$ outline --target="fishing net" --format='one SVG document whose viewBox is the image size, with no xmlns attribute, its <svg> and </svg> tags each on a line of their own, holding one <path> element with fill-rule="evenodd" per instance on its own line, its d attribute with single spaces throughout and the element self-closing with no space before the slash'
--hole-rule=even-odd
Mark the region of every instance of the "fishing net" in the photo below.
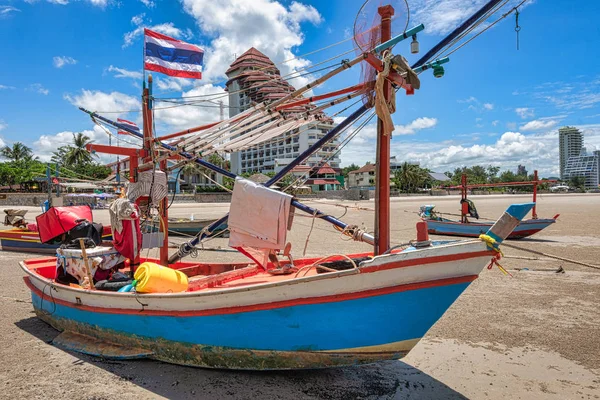
<svg viewBox="0 0 600 400">
<path fill-rule="evenodd" d="M 391 18 L 391 31 L 392 37 L 406 31 L 409 21 L 409 8 L 407 0 L 367 0 L 363 4 L 358 12 L 354 22 L 353 33 L 357 56 L 370 52 L 381 42 L 381 17 L 379 13 L 379 8 L 389 5 L 393 7 L 394 13 Z M 377 73 L 374 67 L 366 62 L 361 62 L 361 77 L 360 81 L 367 84 L 367 90 L 363 96 L 363 101 L 365 105 L 373 105 L 375 90 L 375 81 Z"/>
</svg>

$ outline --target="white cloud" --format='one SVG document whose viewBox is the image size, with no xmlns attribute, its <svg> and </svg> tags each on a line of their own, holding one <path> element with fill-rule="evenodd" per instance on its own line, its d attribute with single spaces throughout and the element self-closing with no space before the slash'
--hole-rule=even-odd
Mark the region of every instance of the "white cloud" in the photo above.
<svg viewBox="0 0 600 400">
<path fill-rule="evenodd" d="M 42 134 L 37 140 L 33 142 L 32 148 L 35 155 L 39 157 L 41 161 L 49 161 L 58 147 L 72 144 L 73 140 L 73 134 L 80 132 L 89 137 L 91 141 L 97 144 L 109 144 L 109 137 L 105 131 L 96 125 L 91 129 L 76 132 L 70 131 L 64 131 L 53 134 Z M 103 163 L 107 163 L 115 161 L 115 156 L 111 155 L 96 153 L 97 156 L 96 161 Z M 128 136 L 127 140 L 135 143 L 136 139 Z M 116 139 L 114 136 L 112 140 L 112 146 L 116 145 Z"/>
<path fill-rule="evenodd" d="M 111 114 L 113 116 L 117 115 L 122 116 L 126 114 L 128 110 L 141 110 L 141 103 L 137 98 L 118 92 L 107 93 L 99 91 L 84 90 L 83 89 L 79 95 L 64 95 L 65 99 L 75 106 L 86 108 L 90 111 L 96 111 L 100 112 L 107 111 L 111 112 L 118 111 L 124 111 L 119 113 Z"/>
<path fill-rule="evenodd" d="M 15 87 L 13 86 L 1 85 L 0 83 L 0 90 L 8 90 L 15 89 Z"/>
<path fill-rule="evenodd" d="M 166 91 L 182 91 L 188 87 L 193 86 L 194 82 L 192 79 L 178 78 L 174 77 L 170 77 L 156 76 L 154 78 L 154 82 L 159 90 Z"/>
<path fill-rule="evenodd" d="M 455 141 L 433 142 L 410 140 L 405 136 L 392 139 L 391 154 L 396 155 L 399 161 L 419 161 L 423 167 L 442 172 L 452 170 L 459 167 L 477 165 L 492 165 L 499 166 L 504 170 L 508 169 L 515 170 L 518 164 L 526 165 L 530 170 L 538 169 L 541 175 L 548 176 L 557 175 L 559 171 L 558 144 L 558 131 L 554 129 L 546 132 L 527 134 L 512 131 L 506 132 L 494 142 L 486 144 L 473 144 L 472 139 L 466 144 Z M 367 161 L 374 162 L 376 141 L 375 127 L 372 123 L 367 129 L 345 147 L 342 154 L 342 165 L 349 165 L 353 162 L 362 166 Z M 589 151 L 600 148 L 600 124 L 576 125 L 584 134 L 585 144 Z"/>
<path fill-rule="evenodd" d="M 401 135 L 408 135 L 413 134 L 420 130 L 424 129 L 431 128 L 437 125 L 437 118 L 422 117 L 414 120 L 410 123 L 406 125 L 396 125 L 393 133 Z"/>
<path fill-rule="evenodd" d="M 122 47 L 125 48 L 133 44 L 136 39 L 137 38 L 142 36 L 145 28 L 161 33 L 165 35 L 177 38 L 188 39 L 192 36 L 191 31 L 188 30 L 184 31 L 178 28 L 171 22 L 159 24 L 151 26 L 144 26 L 143 19 L 136 19 L 137 16 L 132 18 L 132 23 L 139 24 L 135 30 L 129 32 L 124 35 L 124 43 Z"/>
<path fill-rule="evenodd" d="M 140 0 L 146 7 L 151 8 L 155 7 L 156 4 L 155 3 L 153 0 Z"/>
<path fill-rule="evenodd" d="M 251 2 L 242 0 L 224 0 L 216 2 L 211 0 L 182 0 L 184 10 L 194 18 L 202 31 L 214 37 L 206 49 L 205 68 L 203 78 L 210 81 L 224 78 L 224 73 L 232 61 L 232 54 L 240 55 L 253 46 L 268 56 L 277 64 L 295 57 L 292 49 L 304 43 L 304 37 L 300 25 L 305 22 L 316 24 L 322 22 L 322 17 L 314 7 L 294 1 L 288 7 L 274 0 L 256 0 Z M 307 59 L 297 58 L 280 66 L 283 76 L 311 64 Z M 293 85 L 304 85 L 309 78 L 305 77 L 292 80 Z"/>
<path fill-rule="evenodd" d="M 109 0 L 86 0 L 89 2 L 93 5 L 96 6 L 103 8 L 108 4 Z"/>
<path fill-rule="evenodd" d="M 492 126 L 494 126 L 494 127 L 498 125 L 500 122 L 499 120 L 495 120 L 491 122 Z"/>
<path fill-rule="evenodd" d="M 555 126 L 561 121 L 553 119 L 539 119 L 537 120 L 530 121 L 520 127 L 521 131 L 536 131 L 553 128 Z"/>
<path fill-rule="evenodd" d="M 93 5 L 101 8 L 105 8 L 109 2 L 111 0 L 85 0 L 89 3 Z M 47 0 L 47 2 L 54 4 L 63 5 L 67 5 L 71 1 L 67 0 Z M 33 3 L 37 1 L 35 0 L 26 0 L 26 2 L 31 3 Z"/>
<path fill-rule="evenodd" d="M 520 108 L 516 108 L 515 111 L 518 116 L 523 119 L 529 118 L 534 116 L 534 109 L 532 108 L 522 107 Z"/>
<path fill-rule="evenodd" d="M 142 78 L 142 73 L 138 71 L 131 71 L 126 69 L 115 67 L 111 65 L 110 65 L 107 70 L 109 72 L 113 72 L 116 74 L 112 75 L 116 78 L 129 78 L 141 80 Z"/>
<path fill-rule="evenodd" d="M 49 94 L 49 90 L 45 88 L 42 84 L 38 83 L 33 83 L 35 84 L 30 84 L 26 90 L 33 91 L 40 94 L 47 95 Z"/>
<path fill-rule="evenodd" d="M 481 103 L 476 97 L 472 96 L 469 97 L 465 99 L 461 99 L 457 100 L 459 104 L 460 103 L 465 103 L 470 105 L 466 108 L 469 110 L 475 111 L 480 113 L 486 111 L 490 111 L 494 109 L 494 104 L 492 103 Z"/>
<path fill-rule="evenodd" d="M 1 131 L 7 128 L 9 126 L 2 120 L 0 120 L 0 131 Z"/>
<path fill-rule="evenodd" d="M 171 107 L 173 103 L 155 103 L 155 119 L 156 123 L 162 125 L 161 128 L 167 130 L 189 128 L 220 120 L 220 114 L 219 104 L 214 104 L 221 100 L 225 109 L 225 118 L 229 117 L 228 100 L 228 96 L 222 87 L 210 84 L 206 84 L 182 93 L 182 97 L 188 100 L 196 99 L 199 102 L 195 105 L 176 107 Z M 221 94 L 225 96 L 214 101 L 208 102 L 201 102 L 203 98 L 194 96 L 208 96 L 212 98 Z"/>
<path fill-rule="evenodd" d="M 53 57 L 53 63 L 56 68 L 61 68 L 66 65 L 73 65 L 77 63 L 77 62 L 78 61 L 71 57 L 65 56 L 57 56 Z"/>
<path fill-rule="evenodd" d="M 133 24 L 137 26 L 138 26 L 144 23 L 145 13 L 141 13 L 132 17 L 131 22 Z"/>
<path fill-rule="evenodd" d="M 411 21 L 415 21 L 410 25 L 413 26 L 422 22 L 426 28 L 425 34 L 445 35 L 454 29 L 485 4 L 488 0 L 439 0 L 435 1 L 427 0 L 415 0 L 410 3 Z M 520 0 L 509 0 L 505 7 L 501 9 L 499 14 L 494 14 L 494 18 L 520 3 Z M 520 6 L 520 9 L 528 5 L 528 2 Z M 480 27 L 487 26 L 486 23 Z M 475 32 L 480 31 L 476 28 Z"/>
<path fill-rule="evenodd" d="M 8 17 L 12 14 L 18 12 L 22 11 L 21 10 L 15 7 L 6 5 L 2 5 L 1 7 L 0 5 L 0 18 L 7 17 Z"/>
</svg>

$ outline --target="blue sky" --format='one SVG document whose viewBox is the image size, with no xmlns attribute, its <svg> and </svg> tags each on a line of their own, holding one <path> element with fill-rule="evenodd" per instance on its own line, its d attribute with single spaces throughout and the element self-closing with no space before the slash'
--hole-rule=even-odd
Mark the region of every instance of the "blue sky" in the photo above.
<svg viewBox="0 0 600 400">
<path fill-rule="evenodd" d="M 31 146 L 42 159 L 47 159 L 55 148 L 71 140 L 71 132 L 84 131 L 98 142 L 107 143 L 107 136 L 76 108 L 79 104 L 98 111 L 139 110 L 142 55 L 142 28 L 148 27 L 206 48 L 204 80 L 174 80 L 156 73 L 156 97 L 223 93 L 224 72 L 235 57 L 253 45 L 272 58 L 284 73 L 307 67 L 352 49 L 352 40 L 303 58 L 302 55 L 348 38 L 362 0 L 305 1 L 239 0 L 130 0 L 126 1 L 96 0 L 0 0 L 0 139 L 7 145 L 19 140 Z M 591 16 L 600 14 L 600 1 L 530 0 L 520 10 L 520 50 L 516 51 L 515 20 L 513 14 L 452 55 L 443 79 L 436 79 L 428 72 L 421 75 L 421 89 L 413 96 L 398 95 L 392 150 L 399 160 L 416 160 L 435 170 L 446 171 L 462 165 L 491 164 L 515 170 L 519 162 L 548 176 L 558 174 L 558 126 L 575 125 L 583 129 L 588 150 L 600 149 L 600 56 L 595 49 L 600 38 L 600 28 Z M 420 35 L 421 55 L 484 2 L 480 0 L 410 0 L 410 27 L 423 22 L 427 29 Z M 183 107 L 157 111 L 159 135 L 219 119 L 217 107 Z M 374 160 L 375 128 L 371 125 L 364 129 L 342 152 L 343 165 Z M 319 93 L 358 83 L 360 70 L 348 72 L 314 90 Z M 418 58 L 409 53 L 408 41 L 394 48 L 413 62 Z M 113 113 L 106 116 L 126 118 L 139 121 L 139 113 Z M 405 25 L 405 15 L 399 2 L 397 26 Z M 511 0 L 490 22 L 517 3 Z M 291 82 L 298 85 L 309 79 L 305 77 Z M 290 62 L 281 63 L 295 56 L 302 56 Z"/>
</svg>

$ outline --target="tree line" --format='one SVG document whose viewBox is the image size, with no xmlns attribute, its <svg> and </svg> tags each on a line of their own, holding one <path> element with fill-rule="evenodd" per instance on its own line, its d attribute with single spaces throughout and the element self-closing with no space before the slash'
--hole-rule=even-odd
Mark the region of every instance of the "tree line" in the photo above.
<svg viewBox="0 0 600 400">
<path fill-rule="evenodd" d="M 75 133 L 71 144 L 58 147 L 51 157 L 53 176 L 55 175 L 55 164 L 60 163 L 59 176 L 78 179 L 101 180 L 106 178 L 111 174 L 111 169 L 97 162 L 98 156 L 87 151 L 85 146 L 92 142 L 89 137 L 82 133 Z M 11 191 L 17 184 L 20 190 L 24 190 L 26 186 L 30 188 L 32 182 L 37 178 L 46 176 L 46 164 L 33 154 L 33 149 L 20 142 L 16 142 L 10 146 L 5 146 L 0 149 L 0 156 L 7 161 L 0 162 L 0 186 L 8 186 Z"/>
<path fill-rule="evenodd" d="M 487 167 L 478 165 L 468 167 L 456 168 L 452 171 L 447 171 L 444 173 L 450 180 L 445 182 L 435 181 L 429 174 L 432 170 L 407 162 L 403 162 L 393 173 L 391 180 L 396 190 L 407 193 L 416 192 L 420 189 L 438 186 L 456 186 L 461 184 L 461 176 L 466 173 L 468 184 L 477 184 L 511 182 L 522 181 L 530 181 L 534 179 L 534 174 L 528 174 L 526 169 L 521 166 L 516 173 L 510 170 L 500 171 L 500 167 L 489 165 Z M 354 163 L 349 166 L 343 168 L 342 173 L 347 179 L 349 172 L 360 169 L 360 167 Z"/>
</svg>

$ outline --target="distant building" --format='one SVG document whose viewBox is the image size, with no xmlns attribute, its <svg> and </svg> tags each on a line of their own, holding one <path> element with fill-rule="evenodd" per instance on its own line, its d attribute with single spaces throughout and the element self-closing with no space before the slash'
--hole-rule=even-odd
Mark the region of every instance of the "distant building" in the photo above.
<svg viewBox="0 0 600 400">
<path fill-rule="evenodd" d="M 565 175 L 565 168 L 570 157 L 575 157 L 582 154 L 583 147 L 583 135 L 577 128 L 566 126 L 559 129 L 559 148 L 560 170 L 560 175 L 561 179 L 567 179 Z"/>
<path fill-rule="evenodd" d="M 597 189 L 600 184 L 600 149 L 590 154 L 583 154 L 569 158 L 567 161 L 562 179 L 568 180 L 574 177 L 582 177 L 584 180 L 584 185 L 585 189 Z"/>
<path fill-rule="evenodd" d="M 348 173 L 348 188 L 366 188 L 375 186 L 376 170 L 376 164 L 366 164 L 366 165 L 357 170 Z"/>
<path fill-rule="evenodd" d="M 341 188 L 341 184 L 336 178 L 336 171 L 330 167 L 327 163 L 326 163 L 321 166 L 317 166 L 313 167 L 309 173 L 309 179 L 307 179 L 305 185 L 310 186 L 313 192 L 324 191 L 337 190 Z"/>
<path fill-rule="evenodd" d="M 229 79 L 226 84 L 226 89 L 229 93 L 229 116 L 232 117 L 248 109 L 253 105 L 265 101 L 271 101 L 280 99 L 294 91 L 294 87 L 281 77 L 279 70 L 269 58 L 255 48 L 251 48 L 236 59 L 225 73 Z M 238 174 L 253 172 L 277 172 L 322 137 L 335 126 L 332 119 L 320 112 L 320 122 L 293 130 L 245 150 L 238 151 L 231 154 L 231 172 Z M 338 169 L 340 162 L 339 154 L 332 156 L 340 142 L 339 138 L 331 141 L 308 159 L 305 163 L 311 167 L 318 165 L 323 159 L 328 159 L 330 166 L 334 169 Z"/>
</svg>

